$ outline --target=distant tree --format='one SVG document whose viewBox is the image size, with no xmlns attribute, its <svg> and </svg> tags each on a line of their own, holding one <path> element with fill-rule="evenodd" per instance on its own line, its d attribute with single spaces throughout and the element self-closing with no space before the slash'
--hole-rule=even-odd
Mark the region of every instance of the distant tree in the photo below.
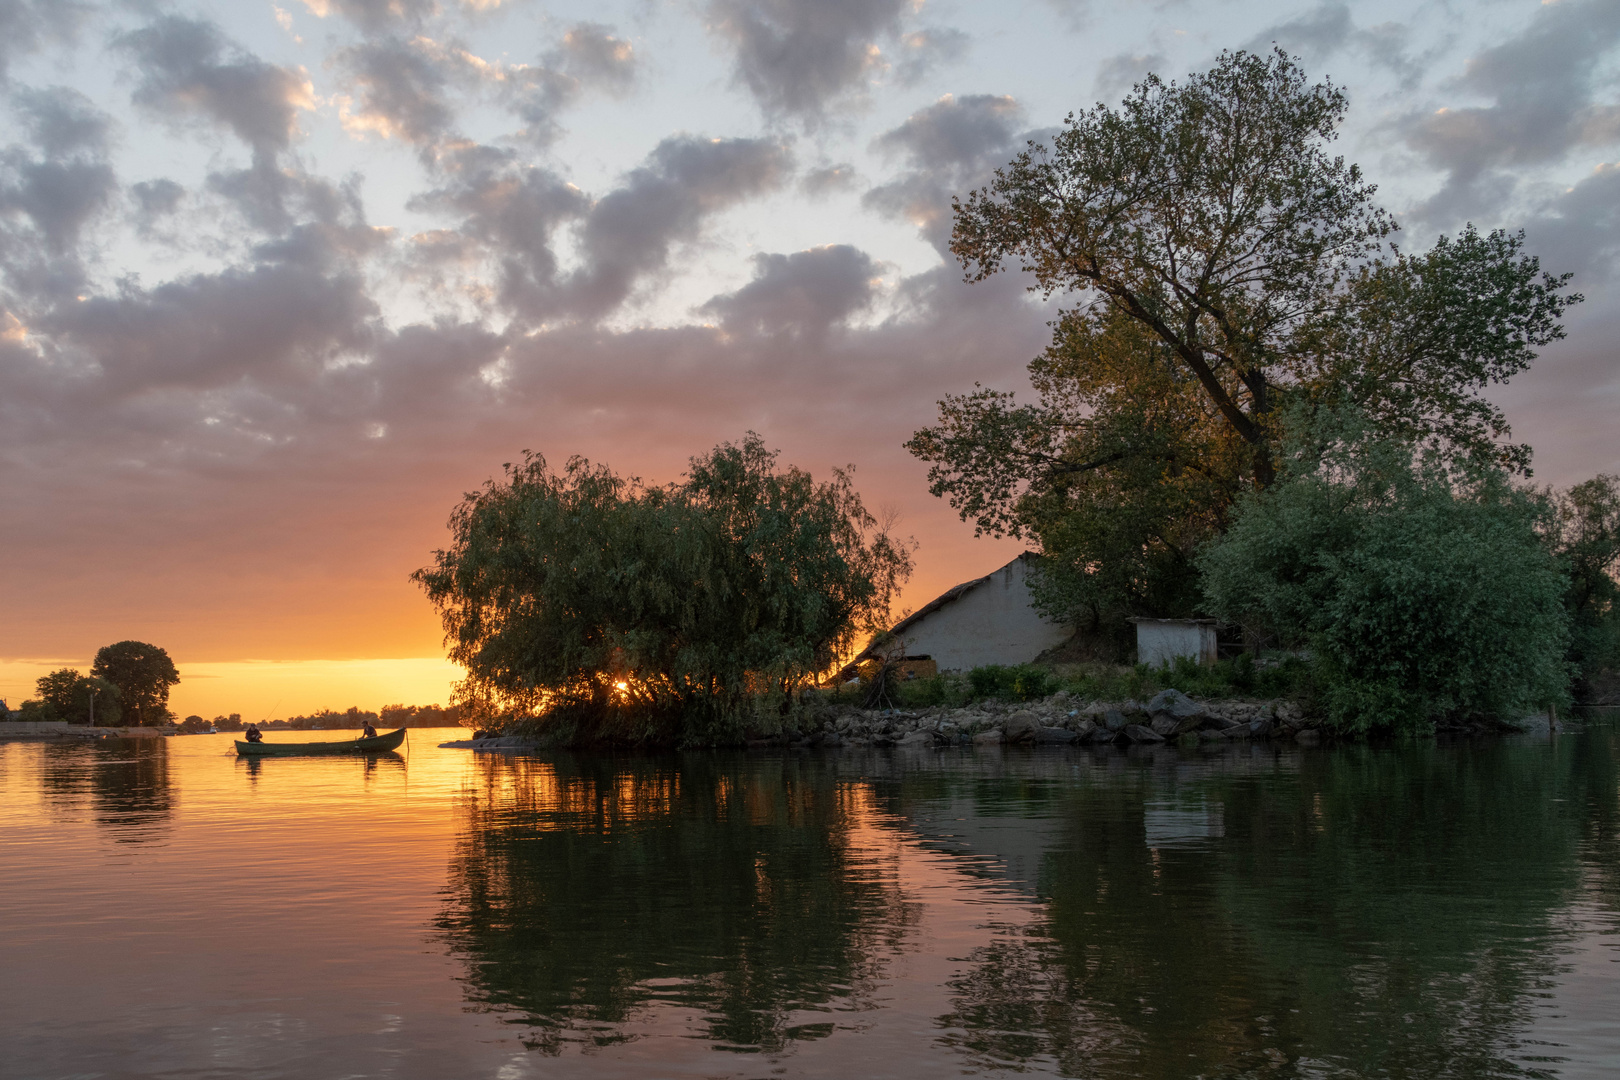
<svg viewBox="0 0 1620 1080">
<path fill-rule="evenodd" d="M 170 687 L 179 684 L 180 677 L 166 650 L 150 644 L 131 640 L 116 643 L 103 648 L 97 653 L 92 669 L 92 674 L 118 688 L 125 715 L 129 723 L 138 726 L 156 726 L 172 719 L 167 706 Z"/>
<path fill-rule="evenodd" d="M 1294 406 L 1358 410 L 1387 437 L 1441 447 L 1454 456 L 1525 471 L 1529 448 L 1502 444 L 1509 426 L 1483 390 L 1526 369 L 1540 347 L 1564 335 L 1558 319 L 1578 298 L 1522 251 L 1521 237 L 1466 229 L 1416 256 L 1385 245 L 1395 227 L 1357 167 L 1329 152 L 1348 105 L 1341 88 L 1314 83 L 1281 51 L 1268 56 L 1224 52 L 1211 69 L 1174 84 L 1150 75 L 1119 105 L 1073 114 L 1048 146 L 1034 145 L 956 205 L 952 249 L 975 282 L 1016 263 L 1033 278 L 1032 290 L 1073 300 L 1055 321 L 1052 345 L 1029 369 L 1040 403 L 1026 406 L 993 389 L 943 399 L 938 424 L 915 433 L 907 448 L 930 465 L 930 487 L 982 531 L 1033 537 L 1045 552 L 1035 580 L 1036 599 L 1049 614 L 1072 621 L 1190 613 L 1198 595 L 1194 551 L 1224 528 L 1238 493 L 1274 482 L 1276 450 Z"/>
<path fill-rule="evenodd" d="M 1341 445 L 1319 459 L 1315 448 L 1291 462 L 1278 484 L 1240 499 L 1231 528 L 1200 554 L 1210 609 L 1221 616 L 1271 633 L 1311 651 L 1329 720 L 1342 731 L 1428 731 L 1439 720 L 1484 717 L 1513 721 L 1566 698 L 1571 669 L 1564 656 L 1571 635 L 1563 601 L 1568 584 L 1557 560 L 1537 533 L 1547 513 L 1546 503 L 1513 486 L 1502 470 L 1476 464 L 1464 467 L 1399 443 L 1373 439 Z"/>
<path fill-rule="evenodd" d="M 514 717 L 536 716 L 560 737 L 666 743 L 722 741 L 739 737 L 750 700 L 766 693 L 781 708 L 799 686 L 887 624 L 890 602 L 910 568 L 910 553 L 868 514 L 844 471 L 821 483 L 799 469 L 777 470 L 775 455 L 752 433 L 739 445 L 725 444 L 692 461 L 685 481 L 654 489 L 575 457 L 558 473 L 536 454 L 464 500 L 451 517 L 452 546 L 414 576 L 441 612 L 452 659 L 468 671 L 455 693 L 470 722 L 483 727 Z"/>
<path fill-rule="evenodd" d="M 36 693 L 41 706 L 54 719 L 83 724 L 93 721 L 100 726 L 118 726 L 122 715 L 120 690 L 105 679 L 85 676 L 76 670 L 63 668 L 42 677 L 36 681 Z"/>
</svg>

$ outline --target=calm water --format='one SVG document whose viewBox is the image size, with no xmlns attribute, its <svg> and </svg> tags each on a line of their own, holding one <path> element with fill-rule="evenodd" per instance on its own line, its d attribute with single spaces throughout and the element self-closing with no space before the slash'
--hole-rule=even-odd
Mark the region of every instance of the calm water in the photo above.
<svg viewBox="0 0 1620 1080">
<path fill-rule="evenodd" d="M 379 760 L 236 760 L 226 735 L 81 745 L 0 744 L 0 1077 L 62 1077 L 925 1077 L 1016 1072 L 1098 1078 L 1620 1076 L 1620 737 L 1596 722 L 1582 733 L 1474 744 L 1308 750 L 1234 746 L 1212 753 L 842 751 L 693 757 L 494 756 L 434 748 L 452 732 L 413 731 L 407 751 Z"/>
</svg>

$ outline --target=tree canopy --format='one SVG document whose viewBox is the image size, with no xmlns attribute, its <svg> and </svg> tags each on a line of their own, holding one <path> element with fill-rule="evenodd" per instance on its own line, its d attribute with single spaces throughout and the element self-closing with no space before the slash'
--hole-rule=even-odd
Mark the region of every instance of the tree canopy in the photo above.
<svg viewBox="0 0 1620 1080">
<path fill-rule="evenodd" d="M 776 454 L 753 435 L 692 459 L 685 480 L 656 488 L 575 456 L 558 472 L 536 453 L 505 469 L 505 480 L 468 495 L 451 516 L 452 545 L 413 576 L 441 612 L 452 659 L 468 671 L 454 699 L 480 727 L 532 715 L 565 737 L 666 743 L 722 741 L 738 736 L 750 700 L 766 694 L 783 707 L 795 688 L 853 650 L 858 637 L 886 627 L 891 600 L 910 570 L 910 553 L 866 511 L 845 470 L 820 483 L 799 468 L 776 469 Z"/>
<path fill-rule="evenodd" d="M 92 719 L 101 726 L 116 726 L 122 717 L 121 694 L 117 687 L 102 678 L 85 676 L 75 669 L 63 668 L 42 677 L 36 681 L 37 700 L 51 718 L 76 723 L 90 723 Z"/>
<path fill-rule="evenodd" d="M 1015 264 L 1034 278 L 1030 288 L 1063 301 L 1049 349 L 1030 366 L 1039 405 L 1018 405 L 1009 393 L 984 389 L 942 400 L 938 424 L 916 433 L 907 448 L 930 464 L 930 486 L 983 531 L 1034 537 L 1047 555 L 1036 594 L 1051 615 L 1073 619 L 1123 613 L 1189 615 L 1197 597 L 1193 551 L 1223 528 L 1239 492 L 1272 484 L 1288 417 L 1351 407 L 1390 437 L 1437 447 L 1454 456 L 1528 471 L 1529 450 L 1504 443 L 1509 425 L 1481 391 L 1524 370 L 1542 346 L 1562 336 L 1560 316 L 1579 297 L 1522 251 L 1522 237 L 1470 227 L 1415 256 L 1389 242 L 1397 227 L 1358 168 L 1329 152 L 1349 103 L 1331 82 L 1311 83 L 1296 62 L 1278 50 L 1272 54 L 1224 53 L 1212 68 L 1179 84 L 1148 76 L 1116 109 L 1101 105 L 1070 117 L 1048 145 L 1031 144 L 985 187 L 956 202 L 952 248 L 973 282 Z"/>
<path fill-rule="evenodd" d="M 126 722 L 136 726 L 155 726 L 172 719 L 167 706 L 170 688 L 180 682 L 179 675 L 166 650 L 144 642 L 126 640 L 104 647 L 98 651 L 92 666 L 92 675 L 117 687 Z"/>
</svg>

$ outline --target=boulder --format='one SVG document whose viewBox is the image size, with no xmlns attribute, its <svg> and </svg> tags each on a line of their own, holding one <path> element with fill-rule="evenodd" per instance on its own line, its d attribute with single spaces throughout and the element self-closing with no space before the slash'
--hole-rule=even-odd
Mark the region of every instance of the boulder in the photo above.
<svg viewBox="0 0 1620 1080">
<path fill-rule="evenodd" d="M 1263 716 L 1250 722 L 1247 728 L 1250 736 L 1258 738 L 1268 737 L 1271 733 L 1273 726 L 1270 720 Z"/>
<path fill-rule="evenodd" d="M 1094 728 L 1086 740 L 1093 744 L 1107 744 L 1116 741 L 1120 736 L 1120 732 L 1100 726 Z"/>
<path fill-rule="evenodd" d="M 1223 730 L 1215 728 L 1204 728 L 1198 732 L 1198 737 L 1205 742 L 1212 742 L 1227 741 L 1228 737 Z"/>
<path fill-rule="evenodd" d="M 1165 739 L 1150 728 L 1139 724 L 1131 724 L 1124 729 L 1124 733 L 1129 740 L 1135 743 L 1163 743 Z"/>
<path fill-rule="evenodd" d="M 1159 712 L 1154 714 L 1148 726 L 1157 734 L 1167 738 L 1175 733 L 1180 722 L 1176 717 L 1167 712 Z"/>
<path fill-rule="evenodd" d="M 1004 740 L 1004 735 L 1001 729 L 994 728 L 974 734 L 971 741 L 976 745 L 1000 745 Z"/>
<path fill-rule="evenodd" d="M 1078 739 L 1085 739 L 1089 737 L 1098 729 L 1098 725 L 1091 719 L 1083 719 L 1073 729 Z"/>
<path fill-rule="evenodd" d="M 1035 742 L 1045 744 L 1065 744 L 1073 742 L 1078 738 L 1075 732 L 1059 727 L 1040 727 L 1037 731 L 1034 738 Z"/>
<path fill-rule="evenodd" d="M 1159 693 L 1148 703 L 1147 710 L 1150 714 L 1167 713 L 1175 717 L 1178 721 L 1195 717 L 1203 717 L 1207 712 L 1205 706 L 1193 701 L 1180 691 L 1172 689 L 1167 689 Z"/>
<path fill-rule="evenodd" d="M 926 747 L 934 745 L 934 738 L 931 732 L 919 731 L 911 731 L 899 738 L 894 745 L 901 747 Z"/>
<path fill-rule="evenodd" d="M 1108 710 L 1103 715 L 1102 724 L 1108 731 L 1117 733 L 1123 730 L 1129 723 L 1124 714 L 1119 710 Z"/>
<path fill-rule="evenodd" d="M 826 732 L 812 739 L 813 744 L 823 748 L 838 748 L 844 746 L 844 741 L 842 737 L 835 732 Z"/>
<path fill-rule="evenodd" d="M 1004 728 L 1006 742 L 1024 742 L 1034 740 L 1042 725 L 1037 717 L 1033 712 L 1025 710 L 1015 713 L 1005 721 Z"/>
</svg>

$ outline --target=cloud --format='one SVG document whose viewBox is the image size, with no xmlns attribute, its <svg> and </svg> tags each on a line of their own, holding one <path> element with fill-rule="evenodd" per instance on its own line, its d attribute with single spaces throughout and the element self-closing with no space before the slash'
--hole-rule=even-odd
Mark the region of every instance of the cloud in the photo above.
<svg viewBox="0 0 1620 1080">
<path fill-rule="evenodd" d="M 895 71 L 898 81 L 903 85 L 913 85 L 937 67 L 960 60 L 967 54 L 971 41 L 970 35 L 952 28 L 934 27 L 911 32 L 901 37 Z"/>
<path fill-rule="evenodd" d="M 852 189 L 858 182 L 858 175 L 853 165 L 846 162 L 808 169 L 801 178 L 798 186 L 803 193 L 812 197 L 821 197 L 840 191 Z"/>
<path fill-rule="evenodd" d="M 1319 60 L 1325 59 L 1343 50 L 1349 50 L 1399 76 L 1403 87 L 1417 86 L 1424 72 L 1424 63 L 1408 54 L 1409 30 L 1399 23 L 1387 22 L 1364 28 L 1356 27 L 1348 4 L 1328 0 L 1291 19 L 1273 25 L 1252 36 L 1242 47 L 1252 52 L 1266 52 L 1276 45 L 1288 52 Z"/>
<path fill-rule="evenodd" d="M 1103 59 L 1094 83 L 1094 92 L 1100 99 L 1111 101 L 1119 98 L 1147 75 L 1163 67 L 1168 59 L 1163 53 L 1154 52 L 1141 54 L 1119 54 Z"/>
<path fill-rule="evenodd" d="M 851 245 L 830 245 L 788 254 L 760 254 L 753 256 L 755 277 L 737 292 L 714 297 L 697 310 L 701 313 L 717 316 L 730 333 L 752 333 L 818 341 L 832 328 L 856 313 L 868 309 L 876 299 L 881 270 L 868 254 Z"/>
<path fill-rule="evenodd" d="M 336 14 L 346 18 L 367 32 L 382 32 L 419 25 L 440 10 L 436 0 L 303 0 L 305 6 L 317 17 L 324 18 Z M 471 3 L 469 7 L 481 9 L 493 6 L 487 3 Z"/>
<path fill-rule="evenodd" d="M 612 27 L 596 23 L 578 23 L 566 32 L 554 54 L 561 68 L 585 86 L 614 93 L 628 92 L 634 81 L 638 70 L 637 57 L 630 43 L 614 35 Z"/>
<path fill-rule="evenodd" d="M 640 64 L 630 42 L 615 36 L 611 27 L 593 23 L 580 23 L 567 30 L 558 45 L 536 66 L 515 65 L 503 72 L 503 86 L 509 108 L 525 122 L 522 138 L 538 146 L 548 146 L 560 135 L 559 113 L 590 89 L 618 96 L 628 93 L 636 79 Z"/>
<path fill-rule="evenodd" d="M 884 68 L 878 40 L 900 36 L 904 17 L 911 7 L 907 0 L 712 0 L 707 10 L 711 30 L 730 43 L 735 53 L 734 79 L 747 88 L 768 116 L 795 119 L 812 126 L 820 122 L 831 103 L 861 88 L 864 81 Z"/>
<path fill-rule="evenodd" d="M 11 62 L 36 51 L 48 43 L 66 43 L 71 41 L 91 10 L 90 5 L 72 0 L 0 0 L 0 84 L 7 79 Z"/>
<path fill-rule="evenodd" d="M 448 134 L 456 123 L 456 113 L 448 98 L 452 81 L 466 75 L 470 55 L 461 50 L 442 47 L 429 39 L 419 37 L 408 40 L 388 38 L 364 42 L 341 53 L 338 60 L 348 71 L 359 102 L 344 107 L 342 126 L 352 133 L 372 132 L 384 138 L 398 138 L 421 145 L 433 144 Z"/>
<path fill-rule="evenodd" d="M 663 139 L 643 164 L 628 175 L 623 185 L 596 201 L 582 225 L 578 238 L 586 264 L 569 281 L 569 309 L 579 317 L 590 319 L 606 315 L 624 303 L 641 280 L 664 270 L 673 244 L 697 238 L 706 219 L 740 202 L 780 188 L 792 170 L 792 157 L 786 145 L 770 139 L 708 139 L 685 135 Z"/>
<path fill-rule="evenodd" d="M 114 40 L 116 46 L 133 57 L 139 78 L 132 96 L 136 103 L 167 117 L 197 115 L 227 127 L 252 148 L 256 158 L 266 163 L 288 147 L 297 130 L 297 112 L 314 108 L 313 86 L 302 72 L 268 63 L 234 45 L 211 22 L 168 15 Z"/>
<path fill-rule="evenodd" d="M 1546 269 L 1553 273 L 1574 272 L 1576 288 L 1613 280 L 1620 265 L 1620 162 L 1602 164 L 1525 222 L 1527 241 L 1541 258 Z"/>
<path fill-rule="evenodd" d="M 1516 185 L 1497 170 L 1561 161 L 1577 146 L 1610 146 L 1620 141 L 1620 106 L 1596 101 L 1603 62 L 1620 40 L 1620 7 L 1607 0 L 1565 1 L 1541 6 L 1528 27 L 1510 40 L 1473 57 L 1452 87 L 1461 93 L 1490 100 L 1491 105 L 1446 107 L 1426 114 L 1409 114 L 1402 125 L 1407 143 L 1448 176 L 1445 186 L 1422 211 L 1425 217 L 1445 219 L 1499 202 Z"/>
<path fill-rule="evenodd" d="M 442 280 L 445 265 L 481 270 L 479 264 L 488 259 L 494 271 L 493 300 L 506 310 L 539 321 L 558 314 L 562 302 L 558 294 L 559 262 L 552 243 L 557 228 L 584 215 L 590 207 L 586 195 L 552 171 L 524 162 L 514 150 L 467 143 L 450 149 L 437 162 L 446 183 L 411 200 L 410 208 L 457 217 L 456 228 L 414 237 L 414 273 L 429 280 Z"/>
<path fill-rule="evenodd" d="M 117 177 L 107 157 L 111 120 L 78 91 L 60 87 L 38 90 L 21 87 L 10 101 L 32 142 L 10 145 L 0 151 L 0 267 L 12 294 L 5 306 L 18 309 L 49 297 L 77 296 L 86 278 L 80 248 L 89 225 L 111 207 L 118 190 Z"/>
<path fill-rule="evenodd" d="M 912 221 L 942 253 L 948 245 L 950 196 L 982 182 L 993 169 L 1007 162 L 1021 143 L 1014 135 L 1024 116 L 1022 107 L 1010 96 L 972 95 L 959 98 L 947 94 L 932 105 L 911 115 L 902 124 L 880 136 L 873 144 L 879 151 L 904 158 L 911 168 L 897 179 L 868 191 L 862 200 L 873 210 Z"/>
</svg>

